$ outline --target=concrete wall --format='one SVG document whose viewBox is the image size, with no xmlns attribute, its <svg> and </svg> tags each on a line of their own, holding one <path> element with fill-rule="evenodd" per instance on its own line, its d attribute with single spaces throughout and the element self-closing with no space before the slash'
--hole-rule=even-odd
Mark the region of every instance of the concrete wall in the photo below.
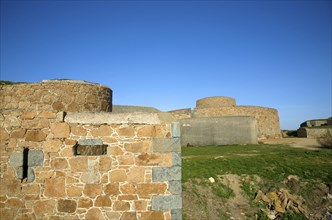
<svg viewBox="0 0 332 220">
<path fill-rule="evenodd" d="M 165 121 L 162 114 L 137 113 L 133 114 L 91 113 L 37 112 L 28 112 L 9 110 L 1 110 L 0 121 L 1 129 L 0 216 L 4 219 L 151 219 L 181 219 L 181 177 L 180 128 L 178 124 Z M 73 147 L 80 145 L 93 149 L 99 146 L 106 146 L 106 155 L 75 155 Z M 26 178 L 22 179 L 24 173 L 22 169 L 27 169 Z M 29 150 L 24 160 L 25 149 Z"/>
<path fill-rule="evenodd" d="M 155 113 L 161 112 L 161 111 L 157 109 L 152 107 L 138 106 L 119 105 L 118 105 L 113 105 L 112 110 L 112 112 L 117 113 L 125 113 L 138 112 Z"/>
<path fill-rule="evenodd" d="M 209 108 L 201 108 L 203 109 L 198 108 L 194 109 L 193 118 L 210 117 L 233 116 L 251 116 L 256 118 L 257 122 L 258 138 L 262 139 L 267 138 L 281 138 L 281 133 L 278 112 L 276 109 L 254 106 L 237 106 L 233 107 L 229 107 Z"/>
<path fill-rule="evenodd" d="M 254 117 L 243 116 L 241 117 L 230 117 L 204 118 L 194 118 L 182 119 L 180 120 L 181 126 L 181 145 L 184 146 L 191 146 L 189 145 L 198 146 L 216 145 L 239 144 L 252 144 L 257 143 L 257 132 L 256 121 Z"/>
<path fill-rule="evenodd" d="M 314 138 L 318 138 L 323 136 L 327 134 L 329 130 L 332 134 L 332 128 L 321 128 L 323 127 L 317 128 L 310 128 L 302 127 L 298 129 L 297 132 L 298 137 Z"/>
<path fill-rule="evenodd" d="M 112 90 L 99 84 L 90 83 L 82 81 L 64 80 L 50 80 L 39 83 L 27 83 L 7 85 L 0 85 L 0 109 L 21 109 L 25 111 L 57 111 L 80 112 L 89 112 L 112 111 Z"/>
</svg>

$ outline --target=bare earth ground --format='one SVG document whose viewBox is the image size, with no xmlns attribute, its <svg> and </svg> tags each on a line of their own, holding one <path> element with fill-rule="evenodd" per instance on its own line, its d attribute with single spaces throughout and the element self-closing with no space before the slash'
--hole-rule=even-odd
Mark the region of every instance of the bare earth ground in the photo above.
<svg viewBox="0 0 332 220">
<path fill-rule="evenodd" d="M 248 197 L 244 195 L 244 193 L 241 188 L 241 180 L 245 177 L 231 174 L 225 174 L 227 175 L 218 176 L 223 184 L 228 185 L 234 192 L 235 196 L 226 201 L 221 200 L 213 195 L 212 190 L 202 186 L 195 186 L 190 183 L 185 183 L 186 190 L 183 193 L 185 217 L 186 220 L 190 219 L 194 220 L 203 219 L 220 219 L 243 220 L 256 219 L 254 210 L 251 206 Z M 261 140 L 259 141 L 268 144 L 287 144 L 296 148 L 304 148 L 310 150 L 317 150 L 320 146 L 316 139 L 304 138 L 281 138 L 279 139 L 269 139 Z M 320 207 L 321 202 L 320 198 L 327 193 L 329 189 L 325 189 L 315 193 L 319 198 L 317 201 L 317 207 Z M 330 220 L 330 218 L 313 218 L 316 219 L 326 219 Z M 251 155 L 242 155 L 246 157 Z M 322 185 L 326 188 L 326 185 Z"/>
<path fill-rule="evenodd" d="M 316 139 L 308 138 L 282 138 L 278 139 L 267 139 L 261 140 L 259 141 L 268 144 L 288 144 L 293 147 L 310 149 L 315 150 L 320 146 Z"/>
</svg>

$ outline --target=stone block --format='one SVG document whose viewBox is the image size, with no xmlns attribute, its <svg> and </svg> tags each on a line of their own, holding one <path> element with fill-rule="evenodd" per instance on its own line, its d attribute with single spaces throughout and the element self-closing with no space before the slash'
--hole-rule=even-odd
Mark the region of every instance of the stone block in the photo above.
<svg viewBox="0 0 332 220">
<path fill-rule="evenodd" d="M 78 201 L 78 208 L 83 208 L 87 209 L 93 206 L 93 201 L 91 199 L 87 198 L 80 198 Z"/>
<path fill-rule="evenodd" d="M 113 129 L 108 125 L 101 125 L 101 126 L 95 129 L 94 129 L 91 131 L 91 135 L 95 137 L 102 136 L 111 136 L 113 132 Z"/>
<path fill-rule="evenodd" d="M 145 172 L 145 168 L 141 167 L 133 167 L 131 168 L 130 168 L 128 172 L 127 177 L 128 182 L 133 183 L 137 183 L 144 182 Z"/>
<path fill-rule="evenodd" d="M 143 154 L 138 155 L 135 160 L 136 164 L 140 166 L 172 166 L 172 153 L 152 154 L 143 153 Z"/>
<path fill-rule="evenodd" d="M 167 189 L 167 185 L 164 183 L 145 183 L 143 184 L 137 184 L 137 193 L 140 195 L 144 195 L 159 194 L 163 194 L 165 193 Z"/>
<path fill-rule="evenodd" d="M 44 195 L 47 197 L 63 197 L 66 195 L 65 188 L 65 178 L 61 177 L 59 178 L 57 178 L 45 179 L 45 186 Z"/>
<path fill-rule="evenodd" d="M 133 143 L 126 143 L 124 146 L 124 147 L 126 151 L 134 153 L 149 152 L 151 151 L 151 146 L 149 142 L 137 142 Z"/>
<path fill-rule="evenodd" d="M 9 165 L 13 167 L 18 167 L 23 166 L 23 152 L 14 152 L 10 155 L 9 160 Z"/>
<path fill-rule="evenodd" d="M 109 178 L 111 183 L 122 182 L 127 181 L 127 177 L 126 170 L 122 169 L 118 169 L 120 170 L 112 170 L 109 175 Z"/>
<path fill-rule="evenodd" d="M 168 195 L 166 196 L 153 196 L 152 198 L 151 205 L 151 209 L 154 210 L 167 210 L 178 209 L 182 209 L 182 199 L 181 195 Z"/>
<path fill-rule="evenodd" d="M 124 128 L 120 128 L 116 129 L 118 135 L 122 137 L 127 137 L 131 138 L 135 136 L 135 129 L 132 127 L 122 127 Z"/>
<path fill-rule="evenodd" d="M 59 152 L 62 146 L 62 142 L 59 140 L 46 140 L 44 143 L 44 150 L 47 152 Z"/>
<path fill-rule="evenodd" d="M 152 179 L 154 182 L 165 181 L 177 180 L 181 180 L 181 167 L 179 166 L 176 166 L 172 167 L 158 167 L 152 168 Z"/>
<path fill-rule="evenodd" d="M 58 204 L 57 208 L 59 212 L 72 213 L 76 212 L 77 204 L 75 200 L 61 199 L 59 201 L 58 199 Z"/>
<path fill-rule="evenodd" d="M 105 184 L 104 191 L 106 195 L 116 195 L 120 194 L 119 185 L 119 183 L 111 183 L 106 185 Z"/>
<path fill-rule="evenodd" d="M 180 138 L 180 134 L 181 126 L 179 122 L 173 122 L 171 125 L 171 133 L 173 138 Z"/>
<path fill-rule="evenodd" d="M 98 207 L 110 207 L 112 206 L 112 202 L 109 196 L 107 195 L 101 195 L 103 196 L 98 196 L 95 201 L 95 206 Z"/>
<path fill-rule="evenodd" d="M 171 212 L 171 219 L 174 220 L 182 220 L 182 209 L 172 209 Z"/>
<path fill-rule="evenodd" d="M 91 208 L 91 210 L 90 208 L 85 216 L 85 219 L 90 219 L 88 220 L 93 219 L 103 220 L 105 219 L 102 212 L 99 208 Z"/>
<path fill-rule="evenodd" d="M 55 170 L 60 170 L 67 169 L 68 167 L 68 163 L 66 159 L 64 158 L 55 158 L 51 160 L 51 168 Z"/>
<path fill-rule="evenodd" d="M 47 134 L 42 131 L 38 130 L 28 130 L 26 133 L 25 139 L 26 141 L 39 142 L 45 140 L 45 139 L 47 135 Z"/>
<path fill-rule="evenodd" d="M 107 171 L 111 170 L 112 166 L 112 161 L 113 161 L 111 157 L 100 157 L 99 160 L 99 170 L 102 171 Z"/>
<path fill-rule="evenodd" d="M 123 212 L 122 216 L 121 216 L 120 220 L 137 220 L 137 217 L 136 212 Z"/>
<path fill-rule="evenodd" d="M 152 141 L 152 151 L 155 152 L 180 152 L 181 150 L 181 143 L 180 138 L 153 138 Z"/>
<path fill-rule="evenodd" d="M 69 136 L 70 130 L 69 125 L 65 123 L 59 122 L 55 122 L 51 124 L 51 131 L 53 134 L 55 139 L 56 138 L 67 138 Z"/>
<path fill-rule="evenodd" d="M 178 180 L 173 180 L 175 181 L 169 181 L 169 185 L 168 183 L 169 187 L 168 190 L 171 194 L 176 195 L 181 195 L 182 191 L 182 181 Z"/>
<path fill-rule="evenodd" d="M 72 172 L 87 172 L 88 170 L 88 158 L 86 157 L 73 157 L 75 158 L 71 158 L 70 157 L 69 162 L 71 169 Z"/>
<path fill-rule="evenodd" d="M 92 139 L 79 139 L 77 143 L 79 145 L 93 145 L 91 146 L 97 145 L 101 145 L 103 144 L 103 140 L 100 138 L 94 138 Z"/>
<path fill-rule="evenodd" d="M 102 185 L 100 184 L 85 184 L 85 186 L 83 192 L 85 195 L 91 198 L 94 198 L 102 193 Z"/>
<path fill-rule="evenodd" d="M 181 166 L 182 164 L 182 162 L 181 153 L 174 152 L 172 153 L 173 155 L 172 160 L 173 162 L 173 166 Z"/>
<path fill-rule="evenodd" d="M 35 173 L 33 168 L 29 167 L 28 167 L 27 182 L 30 183 L 34 181 L 35 179 Z"/>
<path fill-rule="evenodd" d="M 48 214 L 48 215 L 53 214 L 55 213 L 56 201 L 57 200 L 38 200 L 40 201 L 36 201 L 33 206 L 34 212 L 37 216 L 42 216 Z"/>
<path fill-rule="evenodd" d="M 141 220 L 164 220 L 164 212 L 160 211 L 150 211 L 148 212 L 142 212 L 141 215 Z"/>
<path fill-rule="evenodd" d="M 44 160 L 44 156 L 43 151 L 39 150 L 29 150 L 28 155 L 28 165 L 29 167 L 34 166 L 43 166 Z"/>
<path fill-rule="evenodd" d="M 22 138 L 23 138 L 26 132 L 26 129 L 20 128 L 18 128 L 11 132 L 10 137 L 15 139 Z"/>
<path fill-rule="evenodd" d="M 125 201 L 115 201 L 114 203 L 113 210 L 118 211 L 129 211 L 130 209 L 130 203 Z"/>
</svg>

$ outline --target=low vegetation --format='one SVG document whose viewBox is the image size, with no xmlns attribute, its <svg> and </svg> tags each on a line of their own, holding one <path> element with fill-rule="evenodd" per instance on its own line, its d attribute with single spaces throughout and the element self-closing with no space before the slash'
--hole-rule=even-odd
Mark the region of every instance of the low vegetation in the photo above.
<svg viewBox="0 0 332 220">
<path fill-rule="evenodd" d="M 302 197 L 306 202 L 305 204 L 308 210 L 307 216 L 300 212 L 299 213 L 290 211 L 277 215 L 279 219 L 306 219 L 312 216 L 320 217 L 326 215 L 328 206 L 332 206 L 332 199 L 326 197 L 332 193 L 332 151 L 324 148 L 315 150 L 310 150 L 298 148 L 293 148 L 286 145 L 273 145 L 260 144 L 254 145 L 211 146 L 203 147 L 193 147 L 183 148 L 182 152 L 183 158 L 183 185 L 184 207 L 184 219 L 229 219 L 233 217 L 237 219 L 244 219 L 245 216 L 250 219 L 268 219 L 266 215 L 259 210 L 267 208 L 263 202 L 255 201 L 255 197 L 258 190 L 265 192 L 275 192 L 279 189 L 287 189 L 291 194 Z M 212 177 L 216 182 L 208 180 Z M 290 180 L 292 176 L 297 178 Z"/>
</svg>

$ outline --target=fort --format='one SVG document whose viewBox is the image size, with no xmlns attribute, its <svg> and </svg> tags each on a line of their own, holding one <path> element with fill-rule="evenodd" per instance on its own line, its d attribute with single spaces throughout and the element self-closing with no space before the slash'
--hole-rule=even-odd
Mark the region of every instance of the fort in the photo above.
<svg viewBox="0 0 332 220">
<path fill-rule="evenodd" d="M 149 107 L 126 106 L 112 105 L 112 90 L 102 85 L 83 81 L 65 80 L 47 80 L 40 83 L 28 83 L 0 85 L 0 133 L 1 143 L 0 174 L 1 178 L 0 197 L 0 216 L 5 219 L 124 219 L 182 219 L 181 154 L 181 145 L 190 145 L 252 143 L 257 143 L 258 138 L 272 138 L 281 137 L 277 110 L 264 107 L 236 106 L 234 99 L 226 97 L 211 97 L 198 100 L 196 108 L 162 112 L 157 109 Z"/>
</svg>

